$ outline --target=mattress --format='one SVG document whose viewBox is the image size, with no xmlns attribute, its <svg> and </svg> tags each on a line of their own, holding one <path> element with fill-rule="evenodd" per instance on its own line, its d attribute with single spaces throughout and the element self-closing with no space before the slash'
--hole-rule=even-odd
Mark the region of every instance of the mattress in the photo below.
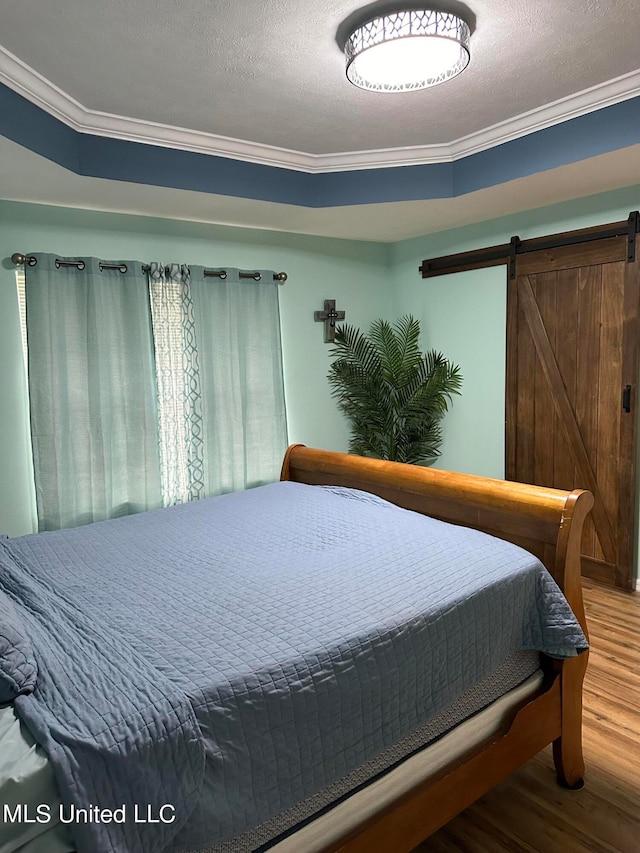
<svg viewBox="0 0 640 853">
<path fill-rule="evenodd" d="M 374 780 L 369 784 L 304 826 L 298 831 L 285 837 L 278 843 L 263 847 L 271 853 L 319 853 L 330 843 L 342 837 L 419 784 L 427 781 L 449 764 L 461 758 L 476 745 L 480 745 L 497 732 L 509 717 L 509 712 L 541 688 L 544 678 L 543 672 L 539 671 L 522 684 L 440 738 L 432 745 L 417 752 L 388 773 Z"/>
</svg>

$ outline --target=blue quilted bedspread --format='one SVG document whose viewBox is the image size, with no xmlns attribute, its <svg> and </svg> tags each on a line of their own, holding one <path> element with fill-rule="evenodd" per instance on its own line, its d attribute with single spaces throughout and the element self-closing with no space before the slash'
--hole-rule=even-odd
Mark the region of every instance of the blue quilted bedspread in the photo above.
<svg viewBox="0 0 640 853">
<path fill-rule="evenodd" d="M 80 853 L 185 850 L 232 837 L 317 791 L 403 737 L 488 674 L 515 649 L 538 649 L 558 658 L 577 654 L 588 644 L 563 597 L 544 567 L 527 552 L 489 536 L 421 517 L 361 492 L 278 482 L 249 491 L 77 528 L 0 541 L 0 582 L 31 637 L 38 668 L 36 691 L 16 698 L 16 710 L 51 757 L 65 808 L 125 809 L 125 822 L 74 822 L 70 826 Z M 165 803 L 164 822 L 152 823 Z"/>
</svg>

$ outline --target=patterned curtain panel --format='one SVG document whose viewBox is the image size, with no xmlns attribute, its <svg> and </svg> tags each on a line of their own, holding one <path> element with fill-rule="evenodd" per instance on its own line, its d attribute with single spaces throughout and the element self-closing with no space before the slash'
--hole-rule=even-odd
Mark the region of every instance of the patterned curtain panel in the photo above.
<svg viewBox="0 0 640 853">
<path fill-rule="evenodd" d="M 156 359 L 164 505 L 254 486 L 277 479 L 287 440 L 278 294 L 272 271 L 260 271 L 258 280 L 241 278 L 238 269 L 226 269 L 226 279 L 205 275 L 203 267 L 165 266 L 152 263 L 149 274 Z"/>
<path fill-rule="evenodd" d="M 81 266 L 60 264 L 59 257 L 38 253 L 36 264 L 25 268 L 29 385 L 36 493 L 40 531 L 74 526 L 159 506 L 161 499 L 154 365 L 147 283 L 139 262 L 117 262 L 119 269 L 108 269 L 96 258 L 81 258 Z"/>
<path fill-rule="evenodd" d="M 163 502 L 164 507 L 204 497 L 204 455 L 201 390 L 197 341 L 188 268 L 177 264 L 166 266 L 156 262 L 149 266 L 149 288 L 154 336 Z"/>
</svg>

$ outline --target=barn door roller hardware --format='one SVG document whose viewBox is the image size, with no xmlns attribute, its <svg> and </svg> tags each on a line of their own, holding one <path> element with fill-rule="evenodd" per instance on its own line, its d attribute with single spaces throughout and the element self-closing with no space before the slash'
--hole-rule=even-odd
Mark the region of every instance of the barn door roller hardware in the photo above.
<svg viewBox="0 0 640 853">
<path fill-rule="evenodd" d="M 508 243 L 425 260 L 418 269 L 423 279 L 451 273 L 499 265 L 508 265 L 509 278 L 515 279 L 517 269 L 517 256 L 532 252 L 537 252 L 609 238 L 626 237 L 627 241 L 626 262 L 633 263 L 636 258 L 636 235 L 640 230 L 640 211 L 632 211 L 626 221 L 525 240 L 521 240 L 515 235 Z"/>
<path fill-rule="evenodd" d="M 518 236 L 512 236 L 510 242 L 509 265 L 509 278 L 514 279 L 516 276 L 516 258 L 521 241 Z"/>
</svg>

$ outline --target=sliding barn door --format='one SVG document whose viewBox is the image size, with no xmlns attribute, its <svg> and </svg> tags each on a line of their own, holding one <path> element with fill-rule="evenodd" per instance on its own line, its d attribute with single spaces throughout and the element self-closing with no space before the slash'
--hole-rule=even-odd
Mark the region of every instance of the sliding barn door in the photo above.
<svg viewBox="0 0 640 853">
<path fill-rule="evenodd" d="M 614 586 L 631 589 L 635 530 L 635 428 L 637 397 L 639 261 L 628 262 L 628 241 L 622 236 L 517 256 L 516 276 L 508 282 L 506 452 L 506 478 L 565 489 L 584 488 L 593 492 L 596 503 L 584 531 L 582 546 L 582 574 Z"/>
</svg>

